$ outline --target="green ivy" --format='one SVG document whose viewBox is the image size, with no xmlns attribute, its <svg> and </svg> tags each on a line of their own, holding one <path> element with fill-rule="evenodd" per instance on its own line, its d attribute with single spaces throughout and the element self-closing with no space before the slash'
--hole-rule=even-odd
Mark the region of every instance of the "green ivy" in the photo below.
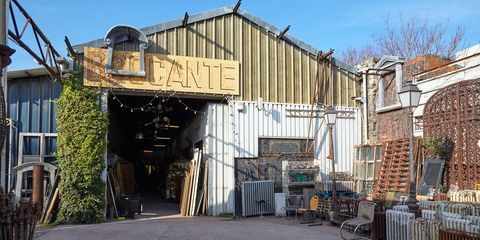
<svg viewBox="0 0 480 240">
<path fill-rule="evenodd" d="M 108 119 L 99 106 L 99 95 L 97 91 L 82 86 L 81 79 L 78 74 L 72 74 L 64 83 L 62 93 L 58 101 L 57 125 L 58 133 L 58 143 L 57 156 L 59 163 L 61 180 L 59 185 L 60 201 L 59 219 L 65 223 L 97 223 L 103 221 L 103 211 L 105 204 L 104 183 L 100 177 L 105 166 L 103 159 L 106 147 L 105 135 L 107 130 Z"/>
</svg>

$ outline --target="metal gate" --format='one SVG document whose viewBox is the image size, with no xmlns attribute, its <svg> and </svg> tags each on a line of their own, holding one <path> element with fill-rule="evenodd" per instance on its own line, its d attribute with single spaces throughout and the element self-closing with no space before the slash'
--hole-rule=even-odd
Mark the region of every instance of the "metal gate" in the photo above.
<svg viewBox="0 0 480 240">
<path fill-rule="evenodd" d="M 479 181 L 480 177 L 480 108 L 480 79 L 476 79 L 461 82 L 447 86 L 441 89 L 430 98 L 426 104 L 423 117 L 424 125 L 424 137 L 438 137 L 447 139 L 451 144 L 450 148 L 451 152 L 445 167 L 445 171 L 442 184 L 447 187 L 457 184 L 459 189 L 473 189 L 475 184 Z"/>
</svg>

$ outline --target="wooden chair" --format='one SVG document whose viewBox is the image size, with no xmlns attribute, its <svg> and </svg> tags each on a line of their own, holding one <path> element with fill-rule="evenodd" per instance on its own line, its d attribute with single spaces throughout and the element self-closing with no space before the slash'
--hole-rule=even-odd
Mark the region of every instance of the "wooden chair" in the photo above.
<svg viewBox="0 0 480 240">
<path fill-rule="evenodd" d="M 356 231 L 357 231 L 359 227 L 364 226 L 373 222 L 376 203 L 363 201 L 359 203 L 358 209 L 358 213 L 356 218 L 350 219 L 343 222 L 340 228 L 340 233 L 341 237 L 345 240 L 362 239 L 368 239 L 370 238 L 362 237 L 356 237 Z M 353 236 L 353 238 L 348 238 L 344 237 L 343 232 L 343 227 L 345 226 L 349 226 L 354 227 Z"/>
<path fill-rule="evenodd" d="M 310 204 L 308 209 L 306 208 L 300 208 L 296 211 L 299 213 L 302 213 L 302 215 L 306 213 L 309 214 L 312 219 L 312 222 L 315 222 L 316 214 L 318 212 L 319 200 L 318 196 L 313 196 L 310 200 Z"/>
</svg>

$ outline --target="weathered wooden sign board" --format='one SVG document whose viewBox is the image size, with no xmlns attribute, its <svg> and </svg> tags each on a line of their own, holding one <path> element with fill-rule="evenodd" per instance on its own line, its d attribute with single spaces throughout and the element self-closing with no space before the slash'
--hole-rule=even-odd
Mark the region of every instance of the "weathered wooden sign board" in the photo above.
<svg viewBox="0 0 480 240">
<path fill-rule="evenodd" d="M 112 88 L 150 90 L 192 93 L 197 93 L 229 95 L 239 95 L 239 61 L 221 60 L 171 55 L 151 54 L 145 53 L 145 77 L 138 77 L 108 74 L 104 71 L 107 60 L 107 49 L 95 48 L 86 47 L 84 53 L 84 86 Z M 138 52 L 120 51 L 114 51 L 113 55 L 112 66 L 113 69 L 129 70 L 138 71 L 140 68 L 140 55 Z"/>
</svg>

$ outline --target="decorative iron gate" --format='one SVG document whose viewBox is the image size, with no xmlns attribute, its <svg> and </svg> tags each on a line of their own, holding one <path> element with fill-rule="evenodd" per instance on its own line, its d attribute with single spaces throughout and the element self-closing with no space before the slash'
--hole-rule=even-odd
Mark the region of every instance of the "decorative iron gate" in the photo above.
<svg viewBox="0 0 480 240">
<path fill-rule="evenodd" d="M 450 156 L 445 166 L 445 171 L 442 184 L 447 187 L 457 184 L 459 189 L 473 189 L 475 184 L 480 182 L 480 96 L 480 79 L 476 79 L 461 82 L 447 86 L 441 89 L 430 98 L 426 104 L 423 117 L 424 121 L 424 137 L 439 137 L 446 138 L 452 143 Z"/>
</svg>

